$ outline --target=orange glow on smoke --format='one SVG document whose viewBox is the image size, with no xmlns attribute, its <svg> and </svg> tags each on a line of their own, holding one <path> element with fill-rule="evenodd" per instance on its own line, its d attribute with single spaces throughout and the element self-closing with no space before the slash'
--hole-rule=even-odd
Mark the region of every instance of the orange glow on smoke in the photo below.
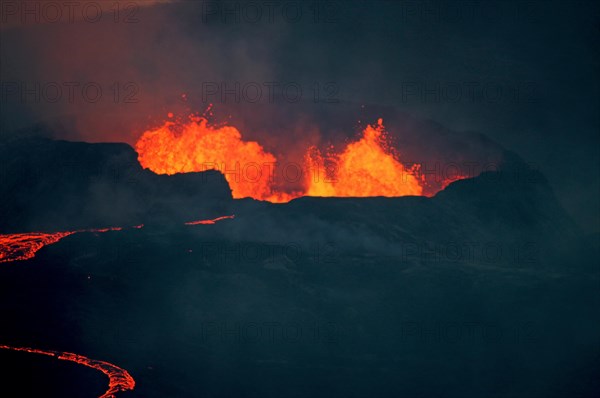
<svg viewBox="0 0 600 398">
<path fill-rule="evenodd" d="M 202 117 L 191 116 L 189 121 L 184 123 L 167 121 L 161 127 L 144 132 L 135 145 L 139 161 L 142 166 L 159 174 L 169 174 L 204 171 L 214 169 L 221 171 L 230 185 L 233 198 L 249 197 L 278 203 L 287 202 L 299 196 L 325 196 L 348 197 L 425 195 L 424 188 L 427 184 L 418 164 L 406 168 L 401 161 L 399 151 L 390 144 L 381 118 L 376 125 L 366 127 L 358 140 L 349 144 L 340 152 L 323 156 L 317 148 L 312 147 L 306 148 L 305 163 L 301 166 L 304 177 L 304 191 L 291 193 L 275 189 L 273 174 L 276 170 L 276 158 L 256 142 L 244 141 L 239 130 L 230 126 L 214 127 L 207 124 L 207 120 Z M 442 188 L 465 175 L 443 181 Z"/>
<path fill-rule="evenodd" d="M 114 398 L 116 393 L 123 391 L 133 390 L 135 387 L 135 382 L 132 376 L 125 370 L 108 362 L 90 359 L 84 356 L 68 352 L 48 351 L 24 347 L 13 347 L 4 345 L 0 345 L 0 349 L 4 349 L 39 354 L 54 357 L 60 360 L 64 360 L 74 362 L 100 371 L 106 375 L 109 379 L 109 389 L 99 398 Z"/>
</svg>

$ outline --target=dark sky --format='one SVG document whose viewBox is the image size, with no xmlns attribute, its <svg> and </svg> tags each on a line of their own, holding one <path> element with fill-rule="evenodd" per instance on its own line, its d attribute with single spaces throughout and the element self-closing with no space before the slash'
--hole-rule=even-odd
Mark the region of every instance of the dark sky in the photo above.
<svg viewBox="0 0 600 398">
<path fill-rule="evenodd" d="M 265 83 L 273 82 L 303 89 L 298 103 L 279 97 L 270 102 L 264 93 L 258 102 L 274 121 L 280 108 L 298 112 L 297 119 L 329 107 L 389 107 L 420 118 L 430 119 L 450 129 L 481 132 L 538 167 L 548 177 L 561 202 L 587 232 L 600 232 L 599 102 L 600 92 L 600 7 L 597 1 L 458 1 L 438 2 L 402 1 L 276 2 L 271 10 L 269 1 L 239 2 L 165 1 L 119 2 L 119 15 L 104 1 L 101 16 L 95 23 L 93 6 L 75 8 L 72 21 L 63 8 L 60 21 L 52 23 L 53 13 L 38 2 L 37 16 L 23 13 L 20 2 L 2 2 L 0 41 L 2 91 L 0 117 L 2 135 L 40 123 L 55 127 L 57 138 L 134 143 L 139 134 L 169 112 L 204 111 L 203 99 L 234 114 L 236 106 L 206 95 L 209 86 L 222 82 L 260 85 L 266 91 Z M 82 86 L 101 87 L 103 96 L 93 104 L 83 96 Z M 34 89 L 38 83 L 41 96 L 14 94 L 15 82 Z M 61 97 L 53 103 L 53 83 L 62 87 Z M 76 84 L 72 102 L 68 99 L 66 84 Z M 328 135 L 315 121 L 317 134 Z M 240 107 L 251 102 L 242 98 Z M 317 88 L 319 102 L 313 101 Z M 303 138 L 294 132 L 294 141 Z"/>
</svg>

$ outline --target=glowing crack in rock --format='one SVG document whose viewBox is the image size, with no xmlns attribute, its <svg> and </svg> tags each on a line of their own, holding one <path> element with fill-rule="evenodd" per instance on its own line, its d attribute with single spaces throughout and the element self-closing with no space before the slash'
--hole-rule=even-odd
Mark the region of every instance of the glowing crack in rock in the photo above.
<svg viewBox="0 0 600 398">
<path fill-rule="evenodd" d="M 214 224 L 219 221 L 226 219 L 234 219 L 236 215 L 231 215 L 227 216 L 224 216 L 218 217 L 214 219 L 200 220 L 196 221 L 186 222 L 185 225 L 209 225 Z"/>
<path fill-rule="evenodd" d="M 109 379 L 109 383 L 108 390 L 98 398 L 115 398 L 115 394 L 119 392 L 131 390 L 135 389 L 135 380 L 126 370 L 107 362 L 88 358 L 82 355 L 66 352 L 41 350 L 27 347 L 13 347 L 5 345 L 0 345 L 0 349 L 25 352 L 50 356 L 62 360 L 69 361 L 89 367 L 99 371 L 106 375 Z"/>
</svg>

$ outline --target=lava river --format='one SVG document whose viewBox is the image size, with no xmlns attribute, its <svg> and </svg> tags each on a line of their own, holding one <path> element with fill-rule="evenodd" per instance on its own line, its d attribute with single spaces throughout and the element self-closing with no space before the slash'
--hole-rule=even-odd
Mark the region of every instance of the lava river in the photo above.
<svg viewBox="0 0 600 398">
<path fill-rule="evenodd" d="M 34 257 L 37 251 L 46 245 L 53 244 L 66 237 L 74 234 L 87 232 L 100 233 L 111 231 L 121 231 L 123 227 L 109 227 L 111 228 L 89 229 L 49 233 L 45 232 L 36 232 L 0 235 L 0 262 L 23 261 Z M 6 345 L 0 345 L 0 349 L 19 351 L 55 357 L 60 360 L 65 360 L 73 362 L 101 371 L 109 378 L 109 389 L 99 398 L 114 398 L 116 393 L 121 391 L 134 390 L 135 382 L 133 378 L 126 370 L 105 361 L 93 360 L 81 355 L 67 352 L 49 351 L 26 347 L 13 347 Z M 235 215 L 230 215 L 216 218 L 186 222 L 185 225 L 210 225 L 225 219 L 233 219 Z M 138 225 L 131 228 L 140 229 L 144 225 Z"/>
<path fill-rule="evenodd" d="M 111 231 L 117 231 L 122 229 L 121 226 L 101 229 L 89 229 L 73 231 L 55 232 L 37 232 L 10 234 L 0 234 L 0 263 L 6 262 L 27 260 L 34 257 L 36 253 L 43 247 L 57 242 L 66 237 L 78 233 L 88 232 L 101 233 Z"/>
<path fill-rule="evenodd" d="M 37 349 L 26 347 L 13 347 L 5 345 L 0 345 L 0 349 L 11 350 L 44 355 L 54 357 L 60 360 L 64 360 L 69 361 L 89 367 L 99 371 L 106 375 L 109 379 L 108 390 L 99 398 L 114 398 L 116 393 L 123 391 L 133 390 L 135 386 L 135 382 L 132 376 L 126 370 L 107 362 L 88 358 L 82 355 L 67 352 L 51 351 Z"/>
</svg>

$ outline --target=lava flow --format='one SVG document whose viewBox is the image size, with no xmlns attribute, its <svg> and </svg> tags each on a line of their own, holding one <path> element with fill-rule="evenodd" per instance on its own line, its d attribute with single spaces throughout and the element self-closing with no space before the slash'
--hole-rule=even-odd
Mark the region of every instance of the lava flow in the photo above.
<svg viewBox="0 0 600 398">
<path fill-rule="evenodd" d="M 104 233 L 110 231 L 119 231 L 123 229 L 122 227 L 108 227 L 110 228 L 86 229 L 73 231 L 55 232 L 51 233 L 41 232 L 37 232 L 10 234 L 0 234 L 0 263 L 16 261 L 21 261 L 33 258 L 38 251 L 43 247 L 57 242 L 63 238 L 73 234 L 86 232 L 99 233 Z M 219 221 L 226 219 L 233 219 L 235 215 L 230 215 L 210 219 L 187 222 L 184 225 L 201 225 L 214 224 Z M 145 226 L 142 224 L 130 227 L 134 229 L 140 229 Z"/>
<path fill-rule="evenodd" d="M 236 215 L 230 215 L 228 216 L 223 216 L 212 219 L 201 220 L 188 222 L 184 223 L 186 225 L 209 225 L 214 224 L 219 221 L 226 219 L 234 219 Z"/>
<path fill-rule="evenodd" d="M 264 149 L 259 143 L 243 141 L 241 133 L 235 128 L 230 126 L 216 127 L 210 126 L 204 117 L 191 116 L 187 123 L 167 121 L 161 127 L 144 132 L 135 145 L 142 166 L 159 174 L 172 174 L 186 172 L 197 172 L 215 169 L 223 173 L 231 188 L 234 199 L 247 197 L 279 203 L 304 195 L 345 197 L 430 195 L 423 190 L 427 185 L 418 163 L 408 168 L 401 162 L 399 151 L 390 144 L 381 118 L 374 126 L 367 126 L 358 140 L 347 145 L 341 152 L 324 156 L 314 147 L 306 148 L 305 163 L 300 167 L 304 176 L 304 191 L 289 193 L 276 188 L 273 175 L 264 172 L 264 165 L 276 167 L 276 157 Z M 441 183 L 442 189 L 451 182 L 467 176 L 458 175 Z"/>
<path fill-rule="evenodd" d="M 57 242 L 61 239 L 77 232 L 73 231 L 67 232 L 43 233 L 30 233 L 10 234 L 0 235 L 0 262 L 19 261 L 29 259 L 34 257 L 36 252 L 46 245 L 52 244 Z"/>
<path fill-rule="evenodd" d="M 49 351 L 25 347 L 13 347 L 4 345 L 0 345 L 0 349 L 4 349 L 39 354 L 54 357 L 60 360 L 64 360 L 74 362 L 94 369 L 103 372 L 109 379 L 109 389 L 99 398 L 114 398 L 116 393 L 123 391 L 133 390 L 135 387 L 135 381 L 131 375 L 124 369 L 110 363 L 104 361 L 94 360 L 81 355 L 67 352 Z"/>
<path fill-rule="evenodd" d="M 54 232 L 49 233 L 43 232 L 37 232 L 10 234 L 4 234 L 0 235 L 0 263 L 6 262 L 27 260 L 34 257 L 37 252 L 43 247 L 57 242 L 62 239 L 73 234 L 84 232 L 102 233 L 110 231 L 117 231 L 123 229 L 120 227 L 110 227 L 99 229 L 88 229 L 72 231 Z M 136 226 L 135 229 L 141 226 Z"/>
</svg>

